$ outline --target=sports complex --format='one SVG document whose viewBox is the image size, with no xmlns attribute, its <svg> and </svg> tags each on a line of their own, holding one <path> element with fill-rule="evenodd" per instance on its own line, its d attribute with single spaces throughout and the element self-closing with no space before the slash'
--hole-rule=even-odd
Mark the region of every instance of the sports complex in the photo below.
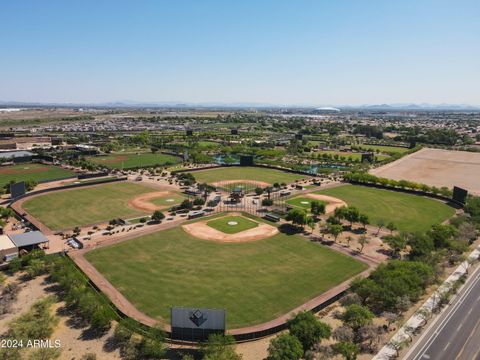
<svg viewBox="0 0 480 360">
<path fill-rule="evenodd" d="M 83 242 L 84 248 L 68 253 L 98 289 L 104 292 L 121 313 L 149 326 L 159 323 L 169 332 L 172 307 L 225 310 L 226 330 L 241 340 L 257 338 L 281 329 L 292 314 L 301 310 L 319 309 L 336 299 L 347 289 L 350 281 L 357 276 L 367 276 L 380 262 L 366 255 L 312 241 L 305 233 L 288 231 L 281 215 L 276 222 L 269 221 L 260 199 L 270 195 L 278 206 L 303 208 L 309 212 L 311 201 L 317 201 L 326 204 L 326 217 L 340 206 L 354 206 L 369 216 L 373 225 L 377 220 L 394 221 L 400 231 L 424 231 L 434 224 L 443 222 L 454 214 L 455 210 L 443 201 L 423 196 L 371 187 L 334 182 L 329 184 L 313 185 L 313 179 L 304 174 L 251 166 L 232 166 L 191 171 L 198 183 L 207 183 L 217 188 L 206 200 L 221 197 L 219 204 L 196 218 L 170 210 L 186 199 L 192 198 L 178 182 L 165 179 L 137 181 L 132 177 L 105 183 L 89 183 L 66 189 L 54 188 L 47 192 L 33 193 L 13 203 L 12 207 L 53 239 L 76 228 L 93 235 Z M 151 214 L 156 210 L 164 211 L 168 218 L 156 224 L 136 224 L 134 220 Z M 256 196 L 253 189 L 281 183 L 287 195 L 272 194 Z M 102 231 L 111 219 L 123 219 L 125 224 L 105 235 Z M 232 195 L 240 191 L 242 200 L 232 205 Z"/>
</svg>

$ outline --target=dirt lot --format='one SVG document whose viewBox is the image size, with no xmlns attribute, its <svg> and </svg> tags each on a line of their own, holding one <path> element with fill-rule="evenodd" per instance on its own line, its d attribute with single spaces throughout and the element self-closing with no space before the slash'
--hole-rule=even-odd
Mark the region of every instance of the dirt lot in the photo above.
<svg viewBox="0 0 480 360">
<path fill-rule="evenodd" d="M 424 148 L 424 149 L 379 168 L 371 170 L 370 173 L 377 176 L 398 180 L 403 179 L 440 187 L 445 186 L 451 188 L 455 185 L 466 189 L 473 194 L 480 195 L 480 153 Z"/>
<path fill-rule="evenodd" d="M 53 309 L 60 320 L 51 337 L 52 340 L 60 339 L 62 352 L 60 360 L 66 360 L 79 359 L 84 353 L 95 353 L 98 359 L 112 360 L 121 359 L 119 350 L 112 345 L 113 328 L 107 333 L 102 336 L 93 336 L 86 326 L 78 321 L 65 307 L 63 302 L 59 301 L 54 304 Z M 0 316 L 0 332 L 7 328 L 9 322 L 26 311 L 38 300 L 49 295 L 56 294 L 55 289 L 55 285 L 48 283 L 45 276 L 41 276 L 33 280 L 21 282 L 21 289 L 10 313 Z M 13 277 L 8 281 L 18 281 L 20 276 Z"/>
</svg>

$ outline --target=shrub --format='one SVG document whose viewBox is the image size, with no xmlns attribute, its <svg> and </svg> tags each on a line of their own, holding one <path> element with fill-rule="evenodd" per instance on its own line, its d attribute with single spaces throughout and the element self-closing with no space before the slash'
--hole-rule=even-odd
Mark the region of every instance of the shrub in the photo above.
<svg viewBox="0 0 480 360">
<path fill-rule="evenodd" d="M 302 344 L 300 342 L 296 337 L 286 333 L 284 333 L 271 340 L 270 344 L 268 348 L 268 360 L 297 360 L 302 358 L 303 352 Z"/>
</svg>

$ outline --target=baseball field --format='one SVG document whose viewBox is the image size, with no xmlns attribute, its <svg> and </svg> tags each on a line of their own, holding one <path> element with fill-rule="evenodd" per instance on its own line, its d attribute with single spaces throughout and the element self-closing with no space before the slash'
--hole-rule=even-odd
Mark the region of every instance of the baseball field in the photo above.
<svg viewBox="0 0 480 360">
<path fill-rule="evenodd" d="M 248 180 L 262 182 L 270 184 L 279 183 L 291 183 L 297 180 L 308 178 L 307 175 L 296 174 L 274 169 L 255 167 L 236 167 L 225 167 L 192 172 L 198 182 L 203 183 L 215 183 L 221 180 Z"/>
<path fill-rule="evenodd" d="M 131 168 L 168 165 L 175 164 L 181 161 L 180 158 L 172 155 L 157 153 L 119 153 L 117 154 L 112 154 L 104 156 L 90 157 L 89 160 L 95 163 L 114 169 L 127 169 Z"/>
<path fill-rule="evenodd" d="M 30 180 L 38 182 L 52 180 L 68 178 L 76 174 L 73 172 L 56 166 L 32 163 L 23 164 L 8 166 L 4 166 L 0 167 L 0 187 L 1 187 L 13 180 L 14 182 Z"/>
<path fill-rule="evenodd" d="M 155 190 L 151 188 L 137 184 L 125 182 L 121 182 L 101 185 L 49 193 L 27 199 L 23 204 L 23 209 L 36 218 L 42 223 L 52 230 L 60 230 L 97 223 L 108 221 L 115 218 L 126 218 L 144 215 L 146 212 L 136 208 L 129 206 L 129 201 L 143 194 L 155 192 Z"/>
<path fill-rule="evenodd" d="M 454 215 L 454 209 L 442 202 L 425 197 L 393 191 L 374 188 L 364 186 L 347 185 L 315 192 L 318 194 L 323 194 L 338 198 L 346 202 L 348 205 L 357 207 L 362 212 L 368 215 L 373 226 L 381 219 L 387 222 L 392 222 L 402 231 L 409 231 L 411 232 L 428 230 L 433 224 L 440 223 Z"/>
<path fill-rule="evenodd" d="M 274 319 L 366 269 L 366 265 L 352 258 L 308 241 L 297 235 L 278 234 L 257 241 L 232 243 L 202 240 L 187 234 L 180 226 L 107 247 L 97 249 L 86 253 L 86 257 L 137 309 L 154 318 L 169 320 L 171 306 L 218 308 L 227 310 L 227 328 L 236 328 L 257 324 Z M 215 227 L 223 228 L 228 225 L 213 223 Z M 224 221 L 238 221 L 229 216 Z"/>
</svg>

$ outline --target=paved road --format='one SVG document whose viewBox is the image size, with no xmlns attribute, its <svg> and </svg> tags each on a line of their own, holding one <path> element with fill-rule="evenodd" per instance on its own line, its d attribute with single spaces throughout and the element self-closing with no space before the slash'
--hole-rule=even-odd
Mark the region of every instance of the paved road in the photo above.
<svg viewBox="0 0 480 360">
<path fill-rule="evenodd" d="M 468 280 L 465 286 L 447 309 L 427 330 L 406 354 L 404 360 L 480 360 L 480 268 L 477 268 Z"/>
</svg>

